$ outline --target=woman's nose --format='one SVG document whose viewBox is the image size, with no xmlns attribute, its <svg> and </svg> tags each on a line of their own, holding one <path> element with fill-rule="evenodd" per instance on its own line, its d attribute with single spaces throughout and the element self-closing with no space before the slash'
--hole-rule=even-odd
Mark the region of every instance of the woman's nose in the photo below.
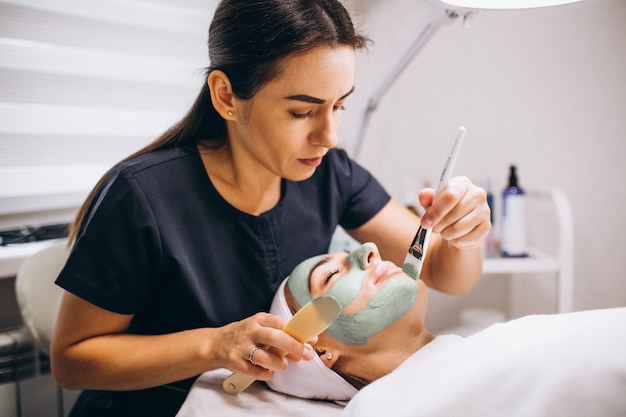
<svg viewBox="0 0 626 417">
<path fill-rule="evenodd" d="M 314 144 L 320 146 L 330 149 L 335 148 L 338 143 L 337 128 L 336 123 L 332 114 L 327 117 L 325 117 L 321 120 L 319 122 L 314 133 Z"/>
<path fill-rule="evenodd" d="M 363 251 L 362 249 L 361 256 L 362 256 L 361 261 L 364 270 L 368 269 L 375 264 L 379 262 L 381 258 L 379 251 L 377 247 L 374 243 L 369 242 L 362 245 Z"/>
</svg>

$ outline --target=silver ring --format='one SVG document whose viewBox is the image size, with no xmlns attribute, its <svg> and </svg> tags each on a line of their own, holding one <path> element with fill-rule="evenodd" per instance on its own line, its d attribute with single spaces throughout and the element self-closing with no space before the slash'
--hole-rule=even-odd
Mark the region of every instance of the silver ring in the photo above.
<svg viewBox="0 0 626 417">
<path fill-rule="evenodd" d="M 253 365 L 257 365 L 257 363 L 253 360 L 253 356 L 256 351 L 259 350 L 264 350 L 264 347 L 259 345 L 255 345 L 257 346 L 254 346 L 250 349 L 248 357 L 249 362 Z"/>
</svg>

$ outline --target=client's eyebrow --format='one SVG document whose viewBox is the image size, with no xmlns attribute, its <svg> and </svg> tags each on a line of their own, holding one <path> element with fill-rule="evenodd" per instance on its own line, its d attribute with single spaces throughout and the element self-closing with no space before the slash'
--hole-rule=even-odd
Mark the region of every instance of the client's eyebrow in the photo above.
<svg viewBox="0 0 626 417">
<path fill-rule="evenodd" d="M 299 94 L 301 95 L 296 95 L 285 97 L 286 99 L 296 101 L 301 101 L 306 103 L 317 104 L 323 104 L 327 101 L 322 99 L 308 95 L 304 94 Z M 355 88 L 354 85 L 350 90 L 350 91 L 343 95 L 338 101 L 340 101 L 344 99 L 354 92 Z"/>
<path fill-rule="evenodd" d="M 319 261 L 312 267 L 308 277 L 309 287 L 310 290 L 311 283 L 311 279 L 316 269 L 331 261 L 332 257 L 328 255 Z"/>
</svg>

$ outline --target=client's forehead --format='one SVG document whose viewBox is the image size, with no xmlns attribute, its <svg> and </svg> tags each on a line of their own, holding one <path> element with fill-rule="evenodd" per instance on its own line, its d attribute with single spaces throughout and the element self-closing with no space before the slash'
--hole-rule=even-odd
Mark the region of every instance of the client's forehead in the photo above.
<svg viewBox="0 0 626 417">
<path fill-rule="evenodd" d="M 320 255 L 307 259 L 296 266 L 288 278 L 287 285 L 291 294 L 300 308 L 312 300 L 310 292 L 310 279 L 311 273 L 316 265 L 317 265 L 329 255 Z"/>
<path fill-rule="evenodd" d="M 297 265 L 291 273 L 287 281 L 287 286 L 296 302 L 301 307 L 313 299 L 311 286 L 313 280 L 318 275 L 317 271 L 322 270 L 323 272 L 325 266 L 336 261 L 344 261 L 347 255 L 347 252 L 335 252 L 324 255 L 315 256 L 304 261 Z"/>
</svg>

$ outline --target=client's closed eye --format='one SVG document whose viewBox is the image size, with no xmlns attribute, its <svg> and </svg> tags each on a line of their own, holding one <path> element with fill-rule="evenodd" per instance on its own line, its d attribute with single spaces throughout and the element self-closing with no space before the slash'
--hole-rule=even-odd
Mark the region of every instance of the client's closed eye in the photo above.
<svg viewBox="0 0 626 417">
<path fill-rule="evenodd" d="M 324 280 L 324 284 L 327 285 L 330 281 L 332 277 L 340 272 L 342 270 L 339 268 L 336 269 L 327 273 L 325 278 Z"/>
<path fill-rule="evenodd" d="M 310 280 L 311 296 L 319 296 L 327 293 L 334 285 L 338 281 L 351 269 L 347 261 L 347 254 L 343 252 L 330 255 L 321 262 L 311 271 Z"/>
</svg>

